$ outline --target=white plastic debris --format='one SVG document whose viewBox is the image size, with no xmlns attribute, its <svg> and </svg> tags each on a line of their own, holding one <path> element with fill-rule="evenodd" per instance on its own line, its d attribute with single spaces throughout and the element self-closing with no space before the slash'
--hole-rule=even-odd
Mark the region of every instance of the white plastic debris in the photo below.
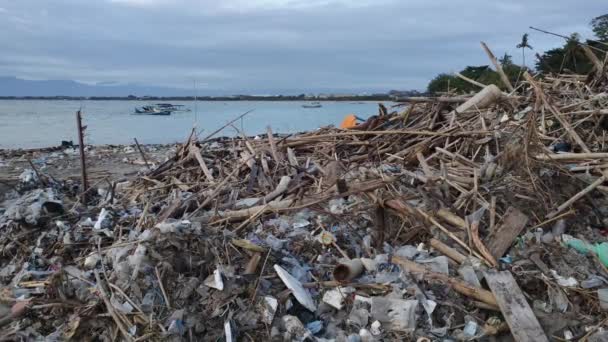
<svg viewBox="0 0 608 342">
<path fill-rule="evenodd" d="M 377 320 L 371 324 L 370 330 L 372 335 L 377 336 L 381 334 L 382 333 L 381 328 L 381 323 Z"/>
<path fill-rule="evenodd" d="M 311 335 L 309 331 L 305 328 L 301 321 L 295 316 L 290 315 L 286 315 L 282 317 L 283 329 L 291 336 L 286 340 L 292 340 L 293 337 L 298 338 L 298 340 L 304 340 Z"/>
<path fill-rule="evenodd" d="M 560 286 L 569 287 L 574 287 L 578 286 L 578 282 L 575 278 L 571 277 L 565 278 L 561 276 L 554 270 L 550 270 L 551 273 L 556 280 L 557 282 Z"/>
<path fill-rule="evenodd" d="M 310 294 L 307 290 L 303 288 L 302 284 L 295 278 L 279 265 L 274 265 L 275 270 L 287 288 L 291 290 L 297 301 L 310 311 L 315 312 L 316 310 L 316 305 L 312 298 Z"/>
<path fill-rule="evenodd" d="M 213 273 L 206 278 L 204 282 L 204 285 L 218 290 L 221 291 L 224 289 L 224 284 L 222 278 L 221 271 L 217 268 L 216 268 Z"/>
<path fill-rule="evenodd" d="M 463 331 L 464 335 L 467 337 L 473 337 L 476 335 L 477 329 L 478 326 L 476 322 L 471 320 L 466 323 L 464 328 Z"/>
<path fill-rule="evenodd" d="M 34 225 L 38 224 L 44 214 L 50 212 L 59 212 L 63 210 L 62 203 L 53 189 L 48 188 L 46 189 L 38 189 L 28 192 L 9 205 L 4 215 L 7 219 L 17 221 L 23 221 L 29 224 Z"/>
<path fill-rule="evenodd" d="M 462 276 L 463 280 L 469 284 L 470 285 L 481 289 L 481 285 L 476 273 L 473 267 L 472 266 L 468 266 L 464 265 L 466 266 L 462 266 L 458 269 L 458 273 Z"/>
<path fill-rule="evenodd" d="M 189 220 L 182 220 L 180 221 L 176 220 L 174 221 L 167 221 L 159 223 L 155 226 L 160 232 L 164 234 L 171 233 L 180 233 L 190 228 L 192 224 Z"/>
<path fill-rule="evenodd" d="M 278 307 L 278 300 L 271 296 L 264 296 L 261 305 L 261 311 L 262 321 L 270 326 L 272 323 Z"/>
<path fill-rule="evenodd" d="M 95 224 L 94 225 L 94 229 L 99 230 L 106 228 L 110 228 L 110 212 L 108 211 L 104 208 L 102 208 L 102 209 Z"/>
<path fill-rule="evenodd" d="M 373 259 L 365 258 L 360 258 L 361 262 L 366 270 L 366 271 L 371 272 L 375 272 L 377 269 L 377 264 Z"/>
<path fill-rule="evenodd" d="M 401 331 L 407 332 L 412 331 L 416 328 L 416 321 L 417 317 L 416 312 L 416 308 L 418 304 L 418 300 L 407 300 L 379 297 L 372 298 L 371 315 L 372 317 L 384 325 L 390 330 Z"/>
<path fill-rule="evenodd" d="M 449 269 L 448 258 L 445 256 L 440 256 L 429 259 L 423 260 L 417 260 L 417 262 L 421 264 L 425 264 L 431 271 L 444 274 L 449 274 Z"/>
<path fill-rule="evenodd" d="M 354 300 L 354 302 L 362 302 L 367 303 L 371 305 L 372 301 L 372 298 L 370 297 L 364 297 L 359 295 L 355 295 Z"/>
<path fill-rule="evenodd" d="M 226 338 L 226 342 L 231 342 L 233 341 L 232 336 L 231 326 L 229 321 L 225 321 L 224 326 L 225 334 Z"/>
<path fill-rule="evenodd" d="M 98 253 L 95 253 L 85 258 L 84 264 L 85 268 L 90 269 L 94 268 L 101 259 Z"/>
<path fill-rule="evenodd" d="M 323 296 L 323 302 L 339 310 L 341 310 L 344 304 L 345 297 L 350 293 L 354 292 L 354 288 L 350 287 L 339 287 L 326 291 Z"/>
<path fill-rule="evenodd" d="M 34 170 L 30 169 L 25 169 L 19 176 L 19 178 L 20 182 L 26 184 L 30 183 L 34 183 L 38 181 L 38 178 Z"/>
<path fill-rule="evenodd" d="M 371 332 L 368 330 L 364 328 L 363 328 L 359 330 L 359 335 L 361 339 L 361 342 L 371 342 L 375 341 L 375 339 Z"/>
</svg>

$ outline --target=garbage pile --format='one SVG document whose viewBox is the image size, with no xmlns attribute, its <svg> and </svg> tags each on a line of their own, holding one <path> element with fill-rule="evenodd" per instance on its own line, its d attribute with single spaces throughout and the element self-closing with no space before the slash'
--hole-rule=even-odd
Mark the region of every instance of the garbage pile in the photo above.
<svg viewBox="0 0 608 342">
<path fill-rule="evenodd" d="M 169 160 L 134 179 L 90 191 L 84 203 L 76 186 L 40 176 L 28 179 L 37 183 L 7 197 L 0 221 L 1 338 L 5 340 L 45 340 L 306 341 L 466 341 L 499 337 L 521 341 L 576 340 L 605 341 L 608 304 L 608 204 L 605 200 L 608 154 L 605 144 L 608 98 L 605 69 L 590 76 L 562 75 L 535 79 L 529 75 L 509 94 L 490 84 L 475 95 L 401 99 L 404 103 L 389 109 L 380 104 L 379 113 L 349 131 L 330 127 L 294 135 L 267 134 L 254 137 L 196 139 L 194 133 Z"/>
</svg>

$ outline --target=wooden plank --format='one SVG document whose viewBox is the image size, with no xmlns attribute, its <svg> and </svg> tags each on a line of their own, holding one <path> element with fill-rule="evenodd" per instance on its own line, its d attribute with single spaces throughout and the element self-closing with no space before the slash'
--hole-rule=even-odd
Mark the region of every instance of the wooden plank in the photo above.
<svg viewBox="0 0 608 342">
<path fill-rule="evenodd" d="M 522 231 L 525 227 L 529 219 L 528 217 L 519 210 L 513 207 L 509 207 L 504 215 L 502 224 L 494 229 L 486 239 L 485 244 L 492 255 L 497 260 L 502 257 L 512 244 L 515 239 Z"/>
<path fill-rule="evenodd" d="M 548 341 L 548 340 L 536 317 L 530 307 L 517 283 L 509 271 L 505 271 L 497 272 L 493 270 L 485 272 L 485 278 L 489 286 L 508 325 L 515 340 L 525 342 L 532 341 L 539 342 Z"/>
<path fill-rule="evenodd" d="M 195 158 L 198 162 L 201 167 L 202 170 L 208 180 L 212 182 L 214 181 L 214 177 L 213 177 L 204 160 L 200 152 L 200 150 L 197 146 L 193 145 L 190 146 L 190 151 Z"/>
</svg>

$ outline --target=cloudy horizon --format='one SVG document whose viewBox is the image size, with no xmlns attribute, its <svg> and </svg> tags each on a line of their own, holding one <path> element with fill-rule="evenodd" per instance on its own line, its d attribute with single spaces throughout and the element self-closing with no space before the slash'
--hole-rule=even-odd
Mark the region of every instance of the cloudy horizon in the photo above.
<svg viewBox="0 0 608 342">
<path fill-rule="evenodd" d="M 14 76 L 25 79 L 69 79 L 91 84 L 140 84 L 189 89 L 196 82 L 201 91 L 212 90 L 256 92 L 289 89 L 312 92 L 318 89 L 340 89 L 346 91 L 385 91 L 391 89 L 423 89 L 437 73 L 457 71 L 468 65 L 486 65 L 488 61 L 478 42 L 485 41 L 498 56 L 509 52 L 518 64 L 522 55 L 515 47 L 523 33 L 529 33 L 534 51 L 528 52 L 527 61 L 533 61 L 534 53 L 562 45 L 563 41 L 559 38 L 529 30 L 530 25 L 564 34 L 578 32 L 585 38 L 593 38 L 589 23 L 592 18 L 608 12 L 599 2 L 573 7 L 571 1 L 522 0 L 489 2 L 476 0 L 460 1 L 337 0 L 226 0 L 221 2 L 206 0 L 65 0 L 45 1 L 23 0 L 18 1 L 0 0 L 0 41 L 4 49 L 0 59 L 0 76 Z"/>
</svg>

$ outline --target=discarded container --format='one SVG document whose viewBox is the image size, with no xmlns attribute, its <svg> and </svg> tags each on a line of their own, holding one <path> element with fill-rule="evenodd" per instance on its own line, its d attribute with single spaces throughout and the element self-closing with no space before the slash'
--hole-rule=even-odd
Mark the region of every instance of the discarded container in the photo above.
<svg viewBox="0 0 608 342">
<path fill-rule="evenodd" d="M 333 276 L 335 280 L 343 282 L 347 282 L 352 280 L 358 277 L 363 272 L 364 266 L 360 259 L 352 259 L 347 261 L 342 262 L 335 267 L 333 272 Z"/>
</svg>

